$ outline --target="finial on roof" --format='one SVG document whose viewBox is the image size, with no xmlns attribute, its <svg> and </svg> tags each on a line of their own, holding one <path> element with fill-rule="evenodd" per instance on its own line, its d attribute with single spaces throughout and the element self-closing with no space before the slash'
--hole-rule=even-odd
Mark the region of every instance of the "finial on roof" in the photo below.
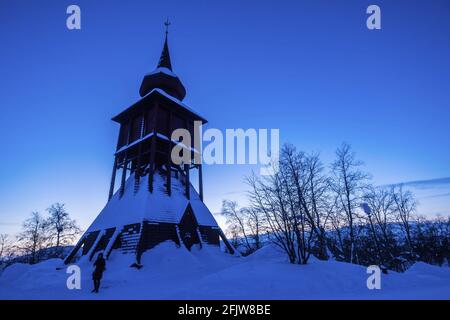
<svg viewBox="0 0 450 320">
<path fill-rule="evenodd" d="M 166 32 L 165 30 L 166 38 L 168 34 L 169 25 L 170 27 L 171 23 L 168 18 L 167 18 L 165 22 L 164 23 L 164 24 L 166 28 Z"/>
</svg>

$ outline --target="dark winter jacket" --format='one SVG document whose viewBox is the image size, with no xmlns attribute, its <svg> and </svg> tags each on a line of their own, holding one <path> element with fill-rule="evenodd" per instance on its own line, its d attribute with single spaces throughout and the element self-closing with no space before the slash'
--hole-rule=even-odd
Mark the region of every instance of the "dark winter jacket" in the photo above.
<svg viewBox="0 0 450 320">
<path fill-rule="evenodd" d="M 93 275 L 93 279 L 101 279 L 102 277 L 103 272 L 106 270 L 106 263 L 104 258 L 97 258 L 97 259 L 94 264 L 95 269 L 94 270 Z"/>
</svg>

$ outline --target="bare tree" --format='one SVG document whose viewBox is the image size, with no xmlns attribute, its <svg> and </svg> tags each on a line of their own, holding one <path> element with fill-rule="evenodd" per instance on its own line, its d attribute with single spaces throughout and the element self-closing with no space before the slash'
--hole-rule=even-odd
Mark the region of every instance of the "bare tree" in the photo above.
<svg viewBox="0 0 450 320">
<path fill-rule="evenodd" d="M 373 242 L 374 242 L 376 250 L 377 260 L 378 265 L 384 265 L 383 262 L 383 258 L 377 232 L 375 228 L 375 226 L 373 216 L 373 212 L 371 208 L 368 203 L 364 202 L 361 206 L 363 210 L 366 215 L 367 221 L 367 223 L 369 227 Z"/>
<path fill-rule="evenodd" d="M 45 220 L 38 212 L 33 212 L 30 217 L 24 222 L 22 227 L 23 231 L 18 235 L 18 242 L 19 240 L 18 248 L 24 252 L 29 258 L 29 263 L 33 264 L 38 262 L 40 258 L 41 250 L 47 246 L 48 237 Z"/>
<path fill-rule="evenodd" d="M 247 251 L 252 251 L 252 246 L 249 240 L 249 236 L 247 235 L 246 226 L 246 218 L 244 210 L 239 209 L 237 202 L 228 200 L 223 200 L 221 214 L 225 216 L 230 229 L 234 231 L 236 234 L 242 238 L 243 245 L 245 246 Z"/>
<path fill-rule="evenodd" d="M 263 228 L 263 218 L 259 212 L 250 207 L 251 208 L 242 208 L 241 211 L 246 218 L 246 224 L 250 233 L 250 237 L 253 239 L 252 246 L 252 251 L 259 250 L 262 246 L 261 236 Z"/>
<path fill-rule="evenodd" d="M 324 167 L 320 159 L 318 154 L 312 154 L 307 156 L 305 161 L 307 174 L 307 200 L 308 206 L 310 209 L 306 210 L 308 219 L 311 220 L 310 224 L 317 237 L 319 250 L 317 254 L 319 259 L 325 260 L 329 259 L 327 243 L 328 243 L 326 230 L 331 214 L 335 208 L 335 202 L 331 193 L 330 184 L 330 179 L 324 174 Z"/>
<path fill-rule="evenodd" d="M 12 244 L 7 234 L 0 234 L 0 265 L 7 260 L 8 260 L 12 253 Z"/>
<path fill-rule="evenodd" d="M 401 186 L 396 186 L 391 189 L 384 187 L 373 187 L 369 182 L 371 177 L 361 170 L 362 162 L 358 161 L 348 144 L 343 144 L 336 152 L 336 160 L 332 163 L 330 176 L 325 173 L 318 154 L 304 154 L 291 145 L 285 145 L 280 152 L 279 165 L 272 175 L 263 177 L 252 176 L 246 179 L 251 189 L 249 193 L 250 207 L 238 210 L 237 206 L 229 206 L 229 216 L 238 217 L 233 225 L 233 231 L 242 235 L 247 247 L 250 247 L 252 235 L 258 235 L 262 231 L 272 243 L 283 249 L 291 263 L 306 263 L 311 253 L 322 259 L 327 259 L 330 252 L 339 259 L 362 265 L 377 263 L 399 271 L 404 271 L 415 259 L 441 265 L 449 262 L 448 248 L 450 219 L 419 219 L 415 217 L 416 202 L 412 194 L 403 190 Z M 362 203 L 368 204 L 364 213 L 359 209 Z M 404 233 L 396 232 L 399 225 Z M 409 258 L 405 260 L 405 251 Z"/>
<path fill-rule="evenodd" d="M 275 175 L 259 178 L 254 175 L 247 178 L 247 182 L 251 188 L 249 195 L 252 210 L 259 212 L 263 215 L 268 236 L 270 241 L 284 251 L 288 257 L 290 263 L 296 263 L 297 257 L 295 246 L 295 238 L 292 225 L 290 222 L 290 218 L 286 208 L 285 193 L 279 171 Z"/>
<path fill-rule="evenodd" d="M 292 145 L 285 145 L 282 150 L 278 170 L 271 177 L 260 178 L 252 177 L 247 181 L 252 188 L 250 195 L 253 211 L 263 213 L 265 223 L 269 229 L 269 234 L 272 238 L 272 242 L 281 247 L 288 254 L 289 261 L 306 264 L 312 251 L 313 238 L 316 237 L 319 248 L 318 253 L 319 258 L 326 259 L 328 256 L 325 226 L 331 211 L 326 195 L 329 189 L 328 179 L 323 173 L 323 167 L 317 154 L 308 155 L 299 151 Z"/>
<path fill-rule="evenodd" d="M 450 217 L 445 218 L 439 215 L 433 219 L 422 217 L 415 219 L 413 237 L 415 245 L 414 252 L 418 259 L 427 263 L 434 264 L 441 266 L 445 265 L 450 266 Z"/>
<path fill-rule="evenodd" d="M 330 224 L 333 231 L 334 232 L 329 235 L 333 237 L 333 252 L 335 257 L 339 260 L 345 260 L 346 248 L 344 241 L 344 236 L 343 231 L 346 226 L 346 220 L 347 220 L 342 211 L 338 210 L 336 205 L 331 211 L 329 217 Z M 337 200 L 338 199 L 334 199 L 335 204 L 337 204 Z"/>
<path fill-rule="evenodd" d="M 393 194 L 387 187 L 371 187 L 365 196 L 365 200 L 371 209 L 370 223 L 373 224 L 373 232 L 374 240 L 379 243 L 379 249 L 381 252 L 381 257 L 382 263 L 392 262 L 395 258 L 395 245 L 396 241 L 395 236 L 392 231 L 392 224 L 395 220 L 394 211 L 395 213 L 395 204 Z"/>
<path fill-rule="evenodd" d="M 240 244 L 240 236 L 237 225 L 228 225 L 227 231 L 229 239 L 230 239 L 231 243 L 234 248 L 239 248 Z"/>
<path fill-rule="evenodd" d="M 6 252 L 7 243 L 8 235 L 6 234 L 0 234 L 0 260 L 2 259 L 4 252 Z"/>
<path fill-rule="evenodd" d="M 337 197 L 337 203 L 339 208 L 344 214 L 346 218 L 349 232 L 349 248 L 346 255 L 351 263 L 355 262 L 358 263 L 357 253 L 355 249 L 356 242 L 355 225 L 358 218 L 357 211 L 362 201 L 364 192 L 367 187 L 367 182 L 370 177 L 359 168 L 364 164 L 360 161 L 356 160 L 354 152 L 351 149 L 350 145 L 344 143 L 336 152 L 336 159 L 333 163 L 331 168 L 332 168 L 333 177 L 331 181 L 331 186 Z"/>
<path fill-rule="evenodd" d="M 414 249 L 412 241 L 411 228 L 411 220 L 416 209 L 417 203 L 412 193 L 403 189 L 403 185 L 392 186 L 392 196 L 394 201 L 397 218 L 405 234 L 410 256 L 410 258 L 414 258 Z"/>
<path fill-rule="evenodd" d="M 318 158 L 305 156 L 305 153 L 297 151 L 295 147 L 291 145 L 286 145 L 282 148 L 280 163 L 280 172 L 285 186 L 286 198 L 290 211 L 291 218 L 290 218 L 296 238 L 297 250 L 299 263 L 306 264 L 311 253 L 311 246 L 313 235 L 322 236 L 318 229 L 314 209 L 318 209 L 317 203 L 318 199 L 315 195 L 317 191 L 315 187 L 317 172 L 314 167 L 313 159 L 318 161 Z"/>
<path fill-rule="evenodd" d="M 53 242 L 56 247 L 57 253 L 60 254 L 60 246 L 65 245 L 71 244 L 74 240 L 81 232 L 75 220 L 71 219 L 68 212 L 66 210 L 64 204 L 59 203 L 55 203 L 47 209 L 49 216 L 46 221 L 46 225 L 48 229 L 50 238 L 49 240 Z"/>
</svg>

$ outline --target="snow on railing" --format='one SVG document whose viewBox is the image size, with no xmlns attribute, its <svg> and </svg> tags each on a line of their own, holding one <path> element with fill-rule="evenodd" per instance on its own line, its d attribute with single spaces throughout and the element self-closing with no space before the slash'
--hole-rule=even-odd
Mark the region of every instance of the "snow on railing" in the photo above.
<svg viewBox="0 0 450 320">
<path fill-rule="evenodd" d="M 200 232 L 198 225 L 196 228 L 197 235 L 199 239 L 200 247 L 202 248 L 204 244 L 201 233 Z"/>
<path fill-rule="evenodd" d="M 178 225 L 174 226 L 176 227 L 176 231 L 179 242 L 179 246 L 177 247 L 181 247 L 182 243 L 181 235 L 179 230 L 179 226 Z"/>
<path fill-rule="evenodd" d="M 107 260 L 108 258 L 110 253 L 115 242 L 117 238 L 121 232 L 123 228 L 122 226 L 117 226 L 119 227 L 116 227 L 115 231 L 111 237 L 105 249 L 105 256 Z"/>
<path fill-rule="evenodd" d="M 87 256 L 90 261 L 92 258 L 93 253 L 94 255 L 95 250 L 97 247 L 101 239 L 106 232 L 106 230 L 102 230 L 98 235 L 94 243 L 90 249 L 86 256 Z"/>
<path fill-rule="evenodd" d="M 68 256 L 65 258 L 64 263 L 66 264 L 70 263 L 74 259 L 81 247 L 86 238 L 86 234 L 84 234 L 79 240 L 75 246 L 70 252 Z"/>
</svg>

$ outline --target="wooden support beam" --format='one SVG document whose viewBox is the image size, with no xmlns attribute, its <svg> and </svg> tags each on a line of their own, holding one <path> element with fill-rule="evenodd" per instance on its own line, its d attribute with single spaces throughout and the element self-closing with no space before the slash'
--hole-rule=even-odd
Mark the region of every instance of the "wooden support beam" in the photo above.
<svg viewBox="0 0 450 320">
<path fill-rule="evenodd" d="M 156 139 L 156 135 L 154 135 L 151 139 L 151 146 L 150 157 L 150 161 L 149 166 L 150 164 L 149 171 L 148 184 L 148 188 L 149 192 L 153 193 L 153 183 L 155 167 L 155 159 Z"/>
<path fill-rule="evenodd" d="M 75 256 L 81 247 L 84 242 L 85 242 L 86 236 L 83 236 L 78 242 L 71 252 L 64 261 L 65 264 L 69 264 Z"/>
<path fill-rule="evenodd" d="M 122 175 L 121 179 L 120 192 L 120 197 L 122 197 L 124 193 L 125 189 L 126 176 L 127 166 L 127 155 L 125 154 L 123 162 Z"/>
<path fill-rule="evenodd" d="M 167 193 L 170 197 L 171 195 L 171 162 L 170 149 L 171 151 L 170 144 L 171 146 L 170 142 L 168 143 L 169 147 L 169 152 L 167 157 L 166 170 L 167 168 L 166 175 L 166 185 Z"/>
<path fill-rule="evenodd" d="M 218 232 L 219 230 L 219 237 L 221 238 L 225 245 L 229 253 L 233 255 L 235 254 L 235 251 L 233 247 L 229 242 L 222 230 L 219 227 Z"/>
<path fill-rule="evenodd" d="M 199 178 L 198 176 L 199 182 L 199 196 L 202 202 L 204 200 L 203 189 L 203 185 L 202 170 L 202 166 L 200 163 L 198 166 L 198 172 Z"/>
<path fill-rule="evenodd" d="M 142 174 L 141 166 L 142 158 L 142 146 L 143 142 L 140 142 L 138 146 L 137 157 L 136 163 L 135 178 L 134 193 L 137 193 L 139 190 L 140 182 L 140 178 Z M 139 139 L 142 138 L 144 125 L 145 114 L 142 114 L 141 122 L 140 124 L 140 128 Z"/>
<path fill-rule="evenodd" d="M 158 114 L 158 104 L 155 104 L 154 109 L 155 107 L 155 109 L 152 121 L 153 121 L 153 135 L 151 138 L 150 159 L 150 163 L 148 182 L 148 188 L 149 192 L 153 193 L 153 183 L 155 167 L 156 142 L 157 133 L 156 122 Z"/>
<path fill-rule="evenodd" d="M 140 143 L 138 147 L 137 163 L 135 173 L 135 178 L 134 193 L 137 193 L 139 190 L 140 183 L 140 179 L 142 172 L 141 168 L 142 148 L 142 143 Z"/>
<path fill-rule="evenodd" d="M 187 199 L 189 200 L 190 198 L 190 182 L 189 169 L 189 165 L 187 164 L 184 165 L 185 173 L 185 177 L 186 181 L 185 186 L 185 194 Z"/>
<path fill-rule="evenodd" d="M 111 179 L 109 193 L 108 198 L 108 202 L 112 198 L 114 190 L 116 174 L 117 166 L 117 157 L 115 157 L 113 167 Z"/>
<path fill-rule="evenodd" d="M 132 124 L 132 119 L 128 118 L 127 136 L 127 141 L 126 145 L 129 145 L 131 142 L 131 138 L 132 126 L 133 122 Z"/>
<path fill-rule="evenodd" d="M 166 190 L 168 195 L 171 196 L 171 144 L 171 138 L 170 140 L 172 133 L 172 112 L 169 112 L 168 120 L 169 132 L 169 140 L 167 143 L 168 145 L 167 150 L 166 171 Z"/>
</svg>

